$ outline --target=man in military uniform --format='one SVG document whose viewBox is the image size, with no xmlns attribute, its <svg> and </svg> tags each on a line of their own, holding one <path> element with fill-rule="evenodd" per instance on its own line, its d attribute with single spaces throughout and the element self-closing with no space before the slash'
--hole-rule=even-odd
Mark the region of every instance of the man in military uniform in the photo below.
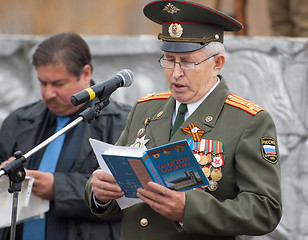
<svg viewBox="0 0 308 240">
<path fill-rule="evenodd" d="M 268 112 L 251 102 L 231 93 L 223 77 L 218 74 L 225 62 L 223 51 L 223 31 L 238 31 L 242 29 L 242 25 L 234 19 L 213 9 L 195 3 L 183 1 L 152 1 L 144 7 L 144 14 L 151 20 L 162 25 L 162 33 L 158 35 L 162 42 L 161 47 L 163 54 L 159 61 L 165 72 L 170 91 L 147 96 L 140 99 L 131 110 L 125 129 L 116 145 L 130 146 L 139 141 L 143 141 L 148 149 L 187 138 L 192 150 L 209 180 L 210 184 L 205 187 L 184 192 L 174 191 L 150 181 L 146 189 L 138 189 L 138 196 L 143 202 L 121 210 L 115 200 L 123 196 L 123 192 L 112 176 L 100 170 L 94 172 L 86 187 L 86 201 L 96 216 L 105 217 L 123 211 L 121 239 L 211 239 L 241 239 L 241 235 L 262 235 L 273 231 L 281 218 L 281 202 L 280 171 L 275 126 Z"/>
</svg>

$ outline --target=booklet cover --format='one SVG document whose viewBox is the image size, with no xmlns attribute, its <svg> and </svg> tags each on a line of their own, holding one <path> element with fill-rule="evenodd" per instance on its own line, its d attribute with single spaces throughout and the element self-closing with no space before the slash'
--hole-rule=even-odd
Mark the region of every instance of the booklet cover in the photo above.
<svg viewBox="0 0 308 240">
<path fill-rule="evenodd" d="M 146 188 L 149 181 L 155 182 L 176 191 L 185 191 L 190 189 L 208 185 L 209 181 L 204 174 L 201 167 L 195 158 L 188 144 L 187 140 L 183 140 L 171 143 L 147 150 L 120 146 L 115 146 L 105 143 L 103 143 L 101 150 L 94 149 L 95 152 L 99 151 L 102 158 L 119 185 L 123 190 L 127 198 L 137 198 L 136 194 L 138 188 Z"/>
</svg>

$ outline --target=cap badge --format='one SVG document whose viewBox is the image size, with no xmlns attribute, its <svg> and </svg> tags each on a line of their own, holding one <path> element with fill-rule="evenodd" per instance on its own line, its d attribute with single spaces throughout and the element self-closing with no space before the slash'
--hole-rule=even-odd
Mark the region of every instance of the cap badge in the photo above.
<svg viewBox="0 0 308 240">
<path fill-rule="evenodd" d="M 173 5 L 170 3 L 168 3 L 164 8 L 163 10 L 171 14 L 174 14 L 178 12 L 178 11 L 182 11 L 181 10 L 177 8 Z"/>
<path fill-rule="evenodd" d="M 171 37 L 180 38 L 182 36 L 183 32 L 183 28 L 180 24 L 174 23 L 172 23 L 169 27 L 169 34 Z"/>
</svg>

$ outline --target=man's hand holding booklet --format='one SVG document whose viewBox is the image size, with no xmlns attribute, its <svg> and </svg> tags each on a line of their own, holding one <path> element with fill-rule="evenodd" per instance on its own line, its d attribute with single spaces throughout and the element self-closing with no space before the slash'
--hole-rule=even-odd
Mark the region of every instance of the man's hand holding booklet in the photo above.
<svg viewBox="0 0 308 240">
<path fill-rule="evenodd" d="M 147 183 L 151 181 L 158 183 L 173 190 L 180 191 L 185 191 L 190 189 L 208 185 L 209 181 L 204 174 L 200 165 L 197 161 L 188 144 L 187 140 L 182 140 L 147 150 L 129 147 L 117 146 L 112 145 L 92 139 L 89 140 L 95 153 L 101 168 L 106 170 L 106 166 L 109 171 L 115 178 L 118 184 L 124 192 L 126 198 L 137 198 L 136 194 L 138 188 L 145 188 Z"/>
</svg>

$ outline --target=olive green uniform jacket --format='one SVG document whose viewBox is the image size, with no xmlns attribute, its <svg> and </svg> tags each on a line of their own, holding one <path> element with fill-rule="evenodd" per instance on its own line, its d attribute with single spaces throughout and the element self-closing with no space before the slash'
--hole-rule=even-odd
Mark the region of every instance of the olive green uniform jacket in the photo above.
<svg viewBox="0 0 308 240">
<path fill-rule="evenodd" d="M 238 235 L 262 235 L 274 230 L 280 220 L 282 211 L 281 202 L 280 167 L 278 157 L 276 162 L 271 162 L 262 156 L 261 138 L 271 138 L 276 139 L 276 132 L 274 123 L 268 112 L 261 111 L 254 115 L 247 112 L 242 109 L 224 103 L 230 93 L 225 80 L 221 76 L 221 82 L 206 99 L 185 122 L 182 126 L 186 126 L 193 122 L 205 131 L 203 139 L 223 141 L 223 152 L 224 164 L 222 168 L 222 178 L 218 183 L 217 191 L 208 191 L 192 190 L 186 191 L 186 200 L 184 220 L 182 228 L 178 222 L 171 221 L 155 212 L 145 203 L 137 204 L 123 210 L 123 217 L 121 235 L 121 239 L 134 240 L 138 239 L 156 240 L 207 239 L 211 240 L 222 239 L 243 239 Z M 145 118 L 150 118 L 150 123 L 146 129 L 146 139 L 150 139 L 146 145 L 148 149 L 168 143 L 172 116 L 175 106 L 175 100 L 171 97 L 167 99 L 160 99 L 147 101 L 136 104 L 131 111 L 124 131 L 118 141 L 116 145 L 130 145 L 135 142 L 137 132 L 144 126 Z M 90 182 L 89 180 L 86 189 L 86 201 L 94 213 L 102 217 L 118 213 L 120 209 L 114 200 L 107 209 L 97 209 L 94 205 Z M 183 130 L 178 130 L 170 141 L 171 142 L 190 138 Z M 141 226 L 140 221 L 143 217 L 148 220 L 147 226 Z M 208 116 L 212 117 L 212 121 L 206 122 Z"/>
</svg>

